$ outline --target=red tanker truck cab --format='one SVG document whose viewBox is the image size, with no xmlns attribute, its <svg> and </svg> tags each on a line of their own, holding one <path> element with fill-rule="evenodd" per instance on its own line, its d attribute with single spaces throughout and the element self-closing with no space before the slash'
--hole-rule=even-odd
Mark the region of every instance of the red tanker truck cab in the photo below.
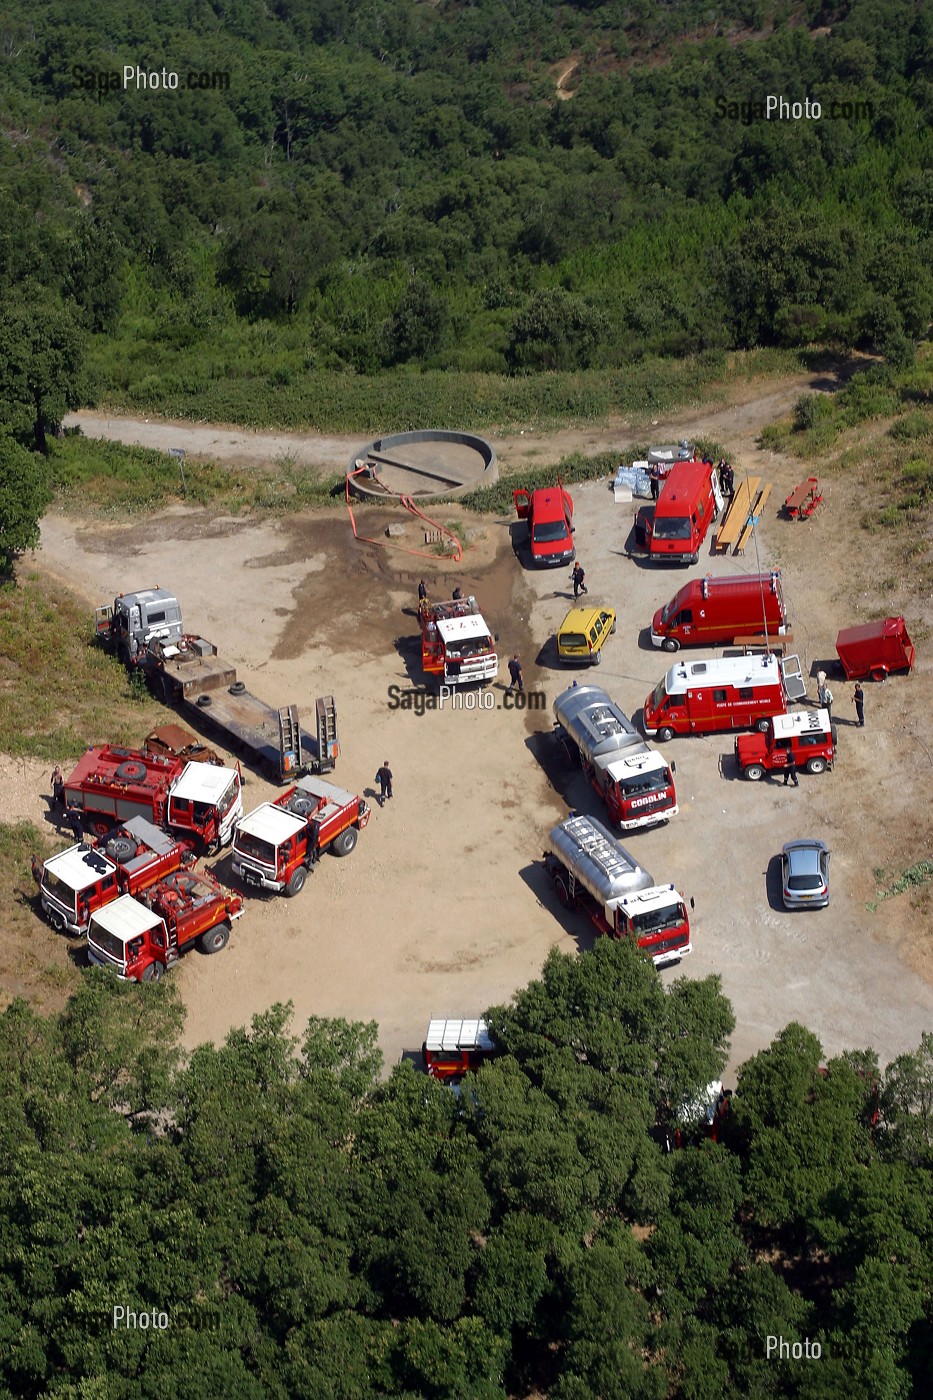
<svg viewBox="0 0 933 1400">
<path fill-rule="evenodd" d="M 780 571 L 776 570 L 768 574 L 741 575 L 716 578 L 711 576 L 692 580 L 683 586 L 667 604 L 655 613 L 651 628 L 651 642 L 656 647 L 675 653 L 681 646 L 715 646 L 733 643 L 737 637 L 780 636 L 787 633 L 787 613 L 781 585 Z"/>
<path fill-rule="evenodd" d="M 786 769 L 792 753 L 797 767 L 812 774 L 818 774 L 832 768 L 835 756 L 834 737 L 828 711 L 820 708 L 815 711 L 801 710 L 772 717 L 765 732 L 736 735 L 735 754 L 737 764 L 744 777 L 753 781 L 760 780 L 766 772 Z"/>
<path fill-rule="evenodd" d="M 532 562 L 538 566 L 559 566 L 571 563 L 575 556 L 573 537 L 573 500 L 558 479 L 557 486 L 537 489 L 532 492 L 522 489 L 512 491 L 518 518 L 527 521 Z"/>
<path fill-rule="evenodd" d="M 446 1083 L 456 1083 L 468 1072 L 475 1070 L 485 1061 L 497 1053 L 497 1048 L 489 1033 L 486 1022 L 482 1019 L 458 1020 L 437 1018 L 430 1021 L 422 1052 L 423 1063 L 428 1073 L 434 1078 Z"/>
<path fill-rule="evenodd" d="M 240 820 L 235 833 L 233 845 L 233 872 L 248 885 L 294 896 L 303 888 L 308 872 L 326 848 L 343 857 L 355 848 L 359 833 L 368 823 L 371 812 L 365 800 L 316 777 L 304 777 L 274 802 L 263 804 Z"/>
<path fill-rule="evenodd" d="M 707 461 L 676 462 L 663 484 L 653 514 L 643 509 L 636 513 L 636 539 L 642 530 L 648 558 L 660 562 L 694 564 L 698 562 L 701 546 L 722 505 L 712 462 Z"/>
<path fill-rule="evenodd" d="M 243 914 L 243 899 L 223 890 L 216 880 L 205 874 L 178 872 L 147 891 L 139 900 L 128 894 L 92 914 L 88 934 L 88 957 L 93 964 L 110 968 L 123 980 L 150 981 L 160 978 L 163 972 L 196 944 L 203 953 L 217 953 L 228 944 L 232 922 Z"/>
<path fill-rule="evenodd" d="M 796 655 L 780 660 L 771 653 L 682 663 L 671 667 L 644 702 L 643 727 L 646 735 L 665 741 L 673 736 L 757 728 L 767 729 L 771 716 L 786 713 L 788 700 L 803 698 L 806 689 Z"/>
<path fill-rule="evenodd" d="M 175 758 L 105 746 L 86 750 L 66 782 L 64 793 L 66 806 L 82 809 L 91 828 L 99 835 L 109 834 L 115 823 L 123 823 L 137 815 L 195 839 L 207 849 L 229 843 L 234 825 L 243 811 L 239 771 Z"/>
<path fill-rule="evenodd" d="M 81 936 L 87 932 L 91 914 L 125 894 L 137 894 L 177 870 L 191 865 L 195 858 L 189 843 L 177 841 L 141 816 L 129 821 L 112 836 L 103 849 L 84 844 L 73 846 L 47 860 L 42 868 L 40 882 L 41 905 L 55 931 Z"/>
<path fill-rule="evenodd" d="M 904 617 L 896 617 L 841 630 L 838 634 L 836 644 L 837 652 L 848 680 L 870 679 L 882 682 L 891 672 L 903 670 L 910 671 L 914 665 L 915 649 L 907 632 Z"/>
</svg>

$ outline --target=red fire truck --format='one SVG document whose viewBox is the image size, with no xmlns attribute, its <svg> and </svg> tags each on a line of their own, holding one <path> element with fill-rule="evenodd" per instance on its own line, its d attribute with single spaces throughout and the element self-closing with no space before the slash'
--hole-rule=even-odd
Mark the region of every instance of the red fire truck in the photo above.
<svg viewBox="0 0 933 1400">
<path fill-rule="evenodd" d="M 426 676 L 436 677 L 443 685 L 450 686 L 476 683 L 485 684 L 495 679 L 498 669 L 498 659 L 492 634 L 481 613 L 474 597 L 434 604 L 423 600 L 419 612 L 422 640 L 422 665 Z"/>
<path fill-rule="evenodd" d="M 668 820 L 678 812 L 672 765 L 646 744 L 632 723 L 601 688 L 594 686 L 571 686 L 554 701 L 558 737 L 570 761 L 578 758 L 584 774 L 605 802 L 611 818 L 624 830 L 650 826 Z"/>
<path fill-rule="evenodd" d="M 91 913 L 125 894 L 137 894 L 175 871 L 194 865 L 195 855 L 188 842 L 179 842 L 142 817 L 134 817 L 124 824 L 101 849 L 85 844 L 75 845 L 47 860 L 38 874 L 41 904 L 53 929 L 75 936 L 86 935 Z"/>
<path fill-rule="evenodd" d="M 264 803 L 242 818 L 237 827 L 233 844 L 233 872 L 247 885 L 296 896 L 304 886 L 307 874 L 324 850 L 329 848 L 340 856 L 348 855 L 356 846 L 359 833 L 368 823 L 371 812 L 365 800 L 316 777 L 304 777 L 272 803 Z"/>
<path fill-rule="evenodd" d="M 241 780 L 238 770 L 107 746 L 87 749 L 65 784 L 65 805 L 83 810 L 94 833 L 107 836 L 115 824 L 140 815 L 177 833 L 188 835 L 210 851 L 230 842 L 235 824 L 242 814 Z"/>
<path fill-rule="evenodd" d="M 88 931 L 88 953 L 91 963 L 113 969 L 122 980 L 150 981 L 159 979 L 165 970 L 196 944 L 203 953 L 213 954 L 225 948 L 229 940 L 233 922 L 243 914 L 243 898 L 225 891 L 213 877 L 203 873 L 178 872 L 145 892 L 139 900 L 127 894 L 92 914 Z"/>
<path fill-rule="evenodd" d="M 695 579 L 684 585 L 666 605 L 655 613 L 651 628 L 651 643 L 670 652 L 676 652 L 680 646 L 713 646 L 731 643 L 738 637 L 754 638 L 768 634 L 773 638 L 787 633 L 787 613 L 782 591 L 780 570 L 771 573 Z"/>
<path fill-rule="evenodd" d="M 786 713 L 788 700 L 801 699 L 807 693 L 797 657 L 779 658 L 769 653 L 681 663 L 671 667 L 644 702 L 643 728 L 646 735 L 664 741 L 676 734 L 681 735 L 755 728 L 766 730 L 772 715 Z"/>
<path fill-rule="evenodd" d="M 498 1051 L 489 1033 L 486 1022 L 482 1019 L 460 1020 L 438 1018 L 430 1021 L 426 1037 L 422 1047 L 423 1062 L 428 1073 L 440 1081 L 451 1083 L 459 1081 L 465 1073 L 476 1069 Z"/>
<path fill-rule="evenodd" d="M 551 831 L 544 858 L 545 868 L 553 880 L 557 898 L 564 907 L 583 910 L 598 932 L 629 939 L 659 968 L 687 956 L 692 950 L 689 919 L 684 899 L 672 884 L 656 885 L 653 878 L 597 820 L 584 816 L 571 816 Z"/>
<path fill-rule="evenodd" d="M 820 774 L 833 767 L 835 755 L 834 735 L 827 709 L 818 709 L 814 711 L 802 710 L 772 717 L 764 732 L 736 735 L 735 754 L 737 764 L 744 777 L 753 781 L 760 780 L 767 772 L 786 769 L 789 755 L 793 754 L 796 766 L 812 774 Z"/>
</svg>

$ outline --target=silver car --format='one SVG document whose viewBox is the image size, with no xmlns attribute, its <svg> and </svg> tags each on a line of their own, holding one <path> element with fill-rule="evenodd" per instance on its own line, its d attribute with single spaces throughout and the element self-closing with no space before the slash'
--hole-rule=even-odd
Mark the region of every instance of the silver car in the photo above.
<svg viewBox="0 0 933 1400">
<path fill-rule="evenodd" d="M 793 841 L 784 845 L 782 852 L 782 890 L 784 906 L 789 909 L 822 908 L 829 904 L 829 865 L 830 853 L 826 844 L 818 839 Z"/>
</svg>

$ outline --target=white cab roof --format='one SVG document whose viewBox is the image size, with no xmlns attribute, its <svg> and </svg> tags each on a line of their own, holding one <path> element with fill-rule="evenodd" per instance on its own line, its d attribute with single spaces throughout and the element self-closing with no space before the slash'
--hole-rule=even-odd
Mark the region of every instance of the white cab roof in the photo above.
<svg viewBox="0 0 933 1400">
<path fill-rule="evenodd" d="M 190 761 L 171 789 L 171 796 L 175 798 L 216 805 L 237 775 L 236 770 L 209 764 Z"/>
<path fill-rule="evenodd" d="M 483 1019 L 431 1019 L 424 1046 L 428 1051 L 441 1052 L 451 1052 L 464 1049 L 492 1050 L 494 1046 L 488 1031 L 487 1024 Z"/>
<path fill-rule="evenodd" d="M 94 912 L 91 922 L 124 943 L 163 923 L 161 917 L 129 895 L 124 895 L 112 903 Z"/>
<path fill-rule="evenodd" d="M 436 623 L 438 633 L 442 639 L 446 643 L 480 637 L 487 638 L 491 635 L 488 627 L 483 618 L 480 614 L 472 614 L 467 616 L 441 620 Z"/>
<path fill-rule="evenodd" d="M 241 819 L 237 826 L 234 842 L 240 833 L 250 835 L 276 846 L 306 828 L 307 820 L 271 803 L 264 803 Z"/>
<path fill-rule="evenodd" d="M 45 861 L 45 871 L 76 892 L 80 892 L 93 885 L 104 876 L 116 869 L 115 865 L 102 851 L 82 845 L 77 844 Z"/>
<path fill-rule="evenodd" d="M 773 717 L 772 721 L 776 738 L 785 738 L 806 733 L 830 734 L 831 725 L 828 712 L 825 708 L 815 710 L 801 710 Z"/>
<path fill-rule="evenodd" d="M 659 771 L 667 766 L 667 761 L 661 754 L 653 750 L 639 752 L 631 756 L 617 758 L 605 766 L 605 771 L 615 780 L 623 779 L 645 772 Z"/>
<path fill-rule="evenodd" d="M 666 884 L 654 886 L 631 894 L 627 894 L 618 899 L 618 905 L 631 912 L 645 911 L 656 908 L 665 908 L 676 902 L 681 902 L 681 897 L 673 884 Z"/>
</svg>

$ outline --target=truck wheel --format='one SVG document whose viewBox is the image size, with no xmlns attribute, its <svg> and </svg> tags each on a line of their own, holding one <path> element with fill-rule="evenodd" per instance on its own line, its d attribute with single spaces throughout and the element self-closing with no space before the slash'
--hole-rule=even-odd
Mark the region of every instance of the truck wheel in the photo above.
<svg viewBox="0 0 933 1400">
<path fill-rule="evenodd" d="M 59 911 L 53 910 L 49 910 L 48 915 L 49 923 L 55 932 L 61 934 L 65 933 L 65 920 L 63 915 Z"/>
<path fill-rule="evenodd" d="M 315 809 L 317 805 L 316 801 L 308 796 L 296 795 L 290 799 L 287 805 L 289 812 L 300 817 L 305 818 L 311 814 Z"/>
<path fill-rule="evenodd" d="M 134 856 L 137 848 L 135 843 L 127 837 L 117 837 L 108 842 L 106 846 L 106 854 L 117 864 L 122 864 Z"/>
<path fill-rule="evenodd" d="M 820 774 L 824 772 L 826 768 L 826 761 L 821 757 L 814 757 L 807 762 L 806 767 L 806 771 L 811 774 Z"/>
<path fill-rule="evenodd" d="M 140 980 L 144 982 L 155 982 L 161 979 L 164 969 L 162 964 L 157 962 L 153 962 L 148 964 L 141 975 Z"/>
<path fill-rule="evenodd" d="M 666 637 L 662 643 L 662 649 L 670 653 L 676 653 L 679 649 L 679 643 L 677 639 L 672 637 Z"/>
<path fill-rule="evenodd" d="M 601 650 L 594 653 L 592 658 L 592 662 L 593 666 L 601 664 L 602 658 L 602 652 Z"/>
<path fill-rule="evenodd" d="M 358 840 L 358 833 L 357 829 L 353 827 L 349 827 L 338 836 L 332 844 L 335 854 L 342 857 L 350 854 L 354 849 Z"/>
<path fill-rule="evenodd" d="M 747 780 L 754 781 L 760 781 L 764 775 L 764 770 L 762 766 L 757 764 L 752 764 L 743 769 L 743 775 Z"/>
<path fill-rule="evenodd" d="M 687 563 L 688 567 L 698 564 L 699 560 L 699 553 L 698 551 L 687 557 Z"/>
<path fill-rule="evenodd" d="M 285 891 L 287 897 L 293 897 L 299 894 L 303 888 L 305 883 L 307 874 L 306 870 L 303 866 L 299 866 L 292 874 L 287 884 Z"/>
<path fill-rule="evenodd" d="M 175 696 L 171 686 L 167 678 L 162 672 L 156 675 L 153 685 L 154 693 L 157 699 L 163 704 L 168 706 L 174 703 Z"/>
<path fill-rule="evenodd" d="M 668 742 L 674 735 L 674 731 L 670 727 L 664 726 L 657 731 L 657 739 L 661 742 Z"/>
<path fill-rule="evenodd" d="M 615 619 L 610 630 L 610 635 L 615 634 L 617 629 L 617 622 Z"/>
<path fill-rule="evenodd" d="M 876 667 L 871 670 L 871 679 L 875 682 L 884 682 L 887 677 L 887 670 L 883 667 Z"/>
<path fill-rule="evenodd" d="M 94 835 L 99 838 L 106 838 L 111 831 L 113 825 L 112 821 L 104 817 L 91 818 L 89 825 Z"/>
<path fill-rule="evenodd" d="M 769 725 L 769 719 L 760 719 L 755 726 L 758 732 L 765 733 L 768 731 Z"/>
<path fill-rule="evenodd" d="M 120 662 L 128 671 L 131 667 L 131 659 L 128 647 L 122 643 L 118 647 L 117 654 Z"/>
<path fill-rule="evenodd" d="M 144 780 L 147 772 L 145 763 L 135 760 L 129 760 L 122 763 L 116 768 L 114 777 L 121 782 L 136 782 Z"/>
<path fill-rule="evenodd" d="M 227 945 L 230 937 L 231 929 L 229 923 L 224 922 L 215 926 L 201 935 L 198 940 L 198 945 L 201 951 L 206 954 L 214 954 L 224 949 Z"/>
<path fill-rule="evenodd" d="M 566 909 L 571 907 L 571 898 L 569 890 L 564 878 L 561 874 L 554 878 L 554 889 L 557 898 L 562 907 Z"/>
</svg>

